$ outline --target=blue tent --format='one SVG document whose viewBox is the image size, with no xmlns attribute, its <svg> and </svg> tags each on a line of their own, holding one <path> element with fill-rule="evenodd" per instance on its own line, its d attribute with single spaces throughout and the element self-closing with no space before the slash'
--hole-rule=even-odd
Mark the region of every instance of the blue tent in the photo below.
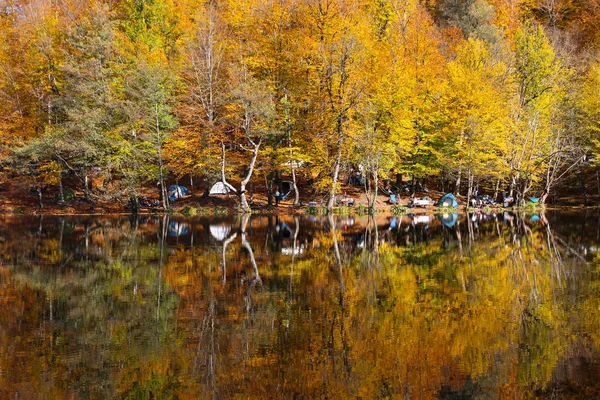
<svg viewBox="0 0 600 400">
<path fill-rule="evenodd" d="M 453 194 L 449 193 L 447 194 L 446 194 L 440 198 L 437 204 L 438 207 L 447 207 L 458 208 L 459 206 L 458 202 L 456 198 Z"/>
<path fill-rule="evenodd" d="M 456 223 L 458 218 L 458 214 L 459 213 L 456 212 L 449 214 L 438 214 L 438 218 L 445 226 L 449 228 L 453 227 Z"/>
<path fill-rule="evenodd" d="M 178 185 L 172 185 L 168 187 L 168 198 L 170 202 L 174 202 L 175 200 L 183 197 L 189 194 L 189 193 L 188 189 L 184 186 Z"/>
</svg>

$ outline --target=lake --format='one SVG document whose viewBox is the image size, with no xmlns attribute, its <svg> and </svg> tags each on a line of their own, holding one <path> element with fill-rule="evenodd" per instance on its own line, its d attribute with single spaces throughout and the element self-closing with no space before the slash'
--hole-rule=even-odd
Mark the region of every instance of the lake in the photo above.
<svg viewBox="0 0 600 400">
<path fill-rule="evenodd" d="M 35 217 L 3 216 L 0 231 L 0 398 L 134 398 L 445 398 L 579 398 L 600 397 L 600 213 L 580 212 L 549 212 L 539 215 L 497 214 L 379 217 L 275 216 L 188 218 L 153 216 Z"/>
</svg>

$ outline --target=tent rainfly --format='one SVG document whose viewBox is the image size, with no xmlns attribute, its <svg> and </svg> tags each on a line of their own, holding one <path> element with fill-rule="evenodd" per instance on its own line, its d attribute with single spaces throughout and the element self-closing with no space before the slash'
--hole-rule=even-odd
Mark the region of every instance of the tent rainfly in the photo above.
<svg viewBox="0 0 600 400">
<path fill-rule="evenodd" d="M 174 202 L 176 200 L 188 195 L 189 194 L 189 190 L 184 186 L 178 185 L 170 185 L 168 188 L 168 198 L 170 202 Z"/>
<path fill-rule="evenodd" d="M 212 195 L 221 195 L 230 193 L 231 191 L 228 187 L 221 182 L 216 182 L 211 188 L 209 194 Z"/>
<path fill-rule="evenodd" d="M 458 202 L 456 198 L 453 194 L 449 193 L 441 197 L 438 202 L 438 207 L 447 207 L 458 208 L 459 206 Z"/>
</svg>

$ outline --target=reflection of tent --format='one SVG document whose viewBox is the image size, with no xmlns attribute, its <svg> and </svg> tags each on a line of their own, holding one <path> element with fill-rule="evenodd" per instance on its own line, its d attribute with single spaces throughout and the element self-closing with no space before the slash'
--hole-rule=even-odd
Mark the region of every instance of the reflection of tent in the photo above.
<svg viewBox="0 0 600 400">
<path fill-rule="evenodd" d="M 360 236 L 356 242 L 356 247 L 360 249 L 364 248 L 365 242 L 364 237 L 365 236 L 361 235 Z"/>
<path fill-rule="evenodd" d="M 227 225 L 210 225 L 209 229 L 212 236 L 218 241 L 222 241 L 226 239 L 229 235 L 231 230 L 231 227 Z"/>
<path fill-rule="evenodd" d="M 455 225 L 458 218 L 458 214 L 459 213 L 456 212 L 449 214 L 438 214 L 438 218 L 445 226 L 450 228 L 454 226 Z"/>
<path fill-rule="evenodd" d="M 304 245 L 299 245 L 301 246 L 297 246 L 294 250 L 294 247 L 284 247 L 281 249 L 281 253 L 284 255 L 299 255 L 304 253 Z"/>
<path fill-rule="evenodd" d="M 458 208 L 459 204 L 456 198 L 453 194 L 449 193 L 441 197 L 438 202 L 437 206 L 440 207 L 447 207 Z"/>
<path fill-rule="evenodd" d="M 282 237 L 287 238 L 291 237 L 292 233 L 292 232 L 288 225 L 283 222 L 279 223 L 275 226 L 275 228 L 276 232 Z"/>
<path fill-rule="evenodd" d="M 189 232 L 189 228 L 188 224 L 181 222 L 174 221 L 170 221 L 168 227 L 168 235 L 174 237 L 178 237 L 184 235 L 185 235 Z"/>
<path fill-rule="evenodd" d="M 189 194 L 189 193 L 188 189 L 184 186 L 176 185 L 172 185 L 168 187 L 168 198 L 170 202 L 174 202 L 175 200 L 183 197 Z"/>
<path fill-rule="evenodd" d="M 540 216 L 536 214 L 537 215 L 532 215 L 530 219 L 531 222 L 536 222 L 540 221 Z"/>
<path fill-rule="evenodd" d="M 413 222 L 416 224 L 429 224 L 430 221 L 430 217 L 427 215 L 418 215 L 413 217 Z"/>
<path fill-rule="evenodd" d="M 337 220 L 339 226 L 346 228 L 346 227 L 353 226 L 355 222 L 355 221 L 354 217 L 350 216 L 349 217 L 342 219 Z"/>
<path fill-rule="evenodd" d="M 230 189 L 225 185 L 221 182 L 216 182 L 211 188 L 209 194 L 212 195 L 218 195 L 227 194 L 231 192 L 231 189 Z"/>
</svg>

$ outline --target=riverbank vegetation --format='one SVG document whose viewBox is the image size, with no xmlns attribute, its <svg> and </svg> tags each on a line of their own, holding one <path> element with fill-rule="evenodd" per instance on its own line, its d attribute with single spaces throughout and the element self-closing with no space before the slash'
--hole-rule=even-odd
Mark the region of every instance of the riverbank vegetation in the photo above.
<svg viewBox="0 0 600 400">
<path fill-rule="evenodd" d="M 64 204 L 75 190 L 91 207 L 99 201 L 127 204 L 135 212 L 141 199 L 152 192 L 162 209 L 168 209 L 167 186 L 181 181 L 208 197 L 211 186 L 219 181 L 235 196 L 242 212 L 251 209 L 253 192 L 262 191 L 270 205 L 283 193 L 282 182 L 287 181 L 293 205 L 318 199 L 330 210 L 336 205 L 341 183 L 359 184 L 373 210 L 381 185 L 412 192 L 429 184 L 442 192 L 461 193 L 468 205 L 476 190 L 495 196 L 505 191 L 520 203 L 533 196 L 543 204 L 557 191 L 581 190 L 585 198 L 587 180 L 600 182 L 595 164 L 600 122 L 600 62 L 598 58 L 598 11 L 584 0 L 549 2 L 534 0 L 399 1 L 395 0 L 318 0 L 244 1 L 152 0 L 90 1 L 10 0 L 0 3 L 0 119 L 2 186 L 16 181 L 25 190 L 36 190 L 42 207 L 43 190 L 53 191 L 57 204 Z"/>
</svg>

